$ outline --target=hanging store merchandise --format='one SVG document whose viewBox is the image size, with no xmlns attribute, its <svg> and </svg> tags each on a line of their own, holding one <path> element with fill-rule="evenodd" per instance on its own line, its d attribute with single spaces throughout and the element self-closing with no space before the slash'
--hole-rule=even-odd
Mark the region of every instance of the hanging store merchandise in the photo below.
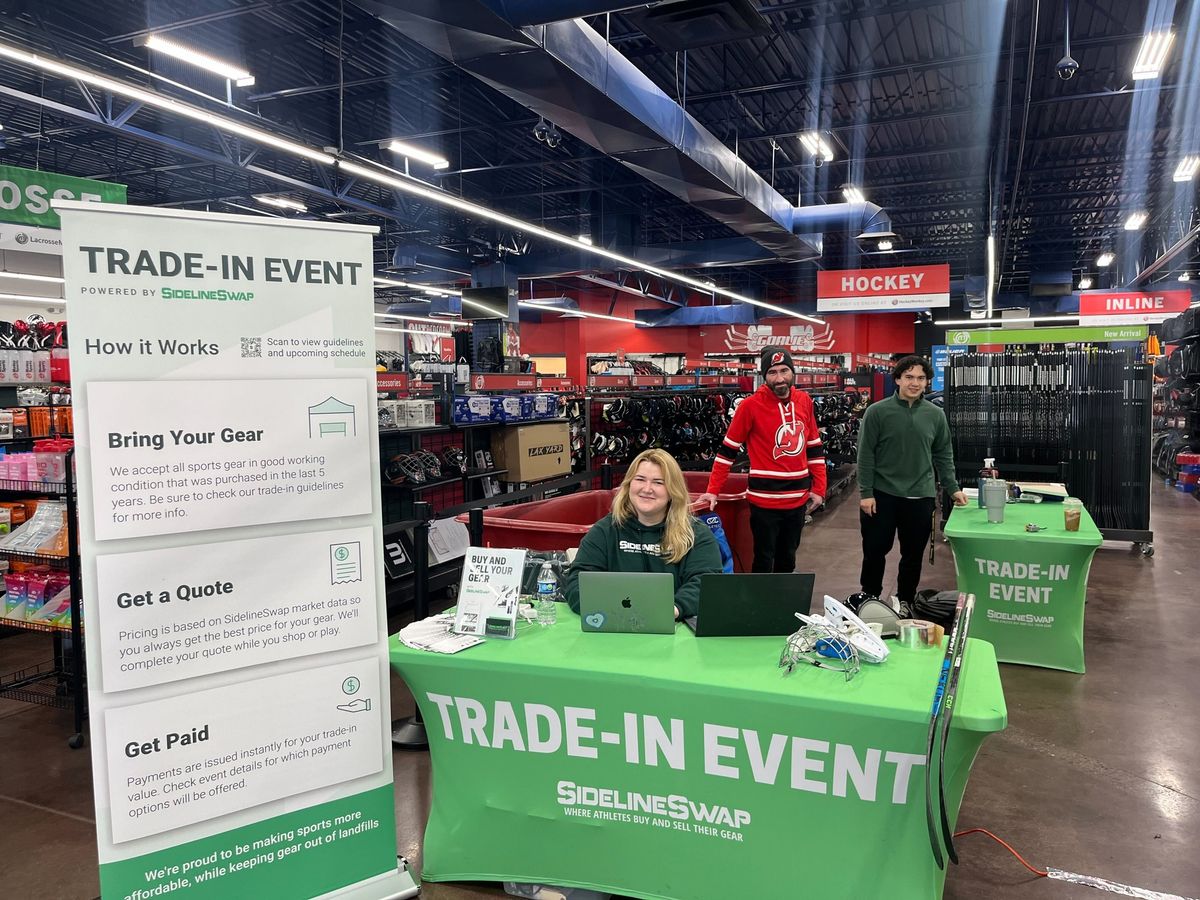
<svg viewBox="0 0 1200 900">
<path fill-rule="evenodd" d="M 1150 541 L 1151 372 L 1134 349 L 1095 349 L 1029 350 L 1010 349 L 1002 353 L 966 353 L 951 357 L 946 375 L 946 412 L 954 442 L 955 459 L 962 470 L 969 471 L 991 456 L 1009 479 L 1065 481 L 1071 494 L 1081 499 L 1106 538 L 1146 544 Z"/>
</svg>

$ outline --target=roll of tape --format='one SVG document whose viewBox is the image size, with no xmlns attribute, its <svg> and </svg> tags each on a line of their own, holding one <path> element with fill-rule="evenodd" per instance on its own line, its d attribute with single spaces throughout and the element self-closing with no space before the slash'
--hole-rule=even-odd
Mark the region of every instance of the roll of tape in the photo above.
<svg viewBox="0 0 1200 900">
<path fill-rule="evenodd" d="M 899 639 L 902 646 L 913 648 L 925 647 L 935 645 L 937 638 L 936 633 L 938 629 L 933 623 L 924 620 L 908 619 L 899 620 L 900 635 Z"/>
</svg>

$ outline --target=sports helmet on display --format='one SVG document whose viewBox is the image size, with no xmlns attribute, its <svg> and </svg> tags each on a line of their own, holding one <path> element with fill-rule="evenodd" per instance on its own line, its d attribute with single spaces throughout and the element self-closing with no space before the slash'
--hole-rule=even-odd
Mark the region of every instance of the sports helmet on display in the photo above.
<svg viewBox="0 0 1200 900">
<path fill-rule="evenodd" d="M 462 474 L 466 474 L 468 470 L 467 458 L 463 449 L 455 446 L 448 446 L 442 452 L 442 459 L 446 469 Z"/>
<path fill-rule="evenodd" d="M 385 468 L 385 475 L 391 484 L 402 484 L 406 483 L 423 484 L 427 481 L 427 473 L 425 467 L 409 453 L 403 453 L 395 456 L 390 460 Z"/>
<path fill-rule="evenodd" d="M 415 460 L 425 471 L 428 476 L 435 479 L 442 477 L 441 465 L 438 459 L 432 452 L 421 450 L 411 454 Z"/>
</svg>

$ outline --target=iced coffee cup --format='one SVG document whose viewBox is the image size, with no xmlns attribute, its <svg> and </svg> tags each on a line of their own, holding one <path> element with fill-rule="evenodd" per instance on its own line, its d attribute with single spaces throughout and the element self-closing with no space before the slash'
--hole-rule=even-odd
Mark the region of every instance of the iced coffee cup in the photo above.
<svg viewBox="0 0 1200 900">
<path fill-rule="evenodd" d="M 1080 528 L 1082 509 L 1082 502 L 1076 498 L 1068 498 L 1063 501 L 1064 523 L 1066 532 L 1078 532 Z"/>
</svg>

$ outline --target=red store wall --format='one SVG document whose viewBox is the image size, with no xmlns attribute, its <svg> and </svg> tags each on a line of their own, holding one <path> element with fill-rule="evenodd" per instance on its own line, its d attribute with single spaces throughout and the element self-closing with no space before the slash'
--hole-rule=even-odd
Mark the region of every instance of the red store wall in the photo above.
<svg viewBox="0 0 1200 900">
<path fill-rule="evenodd" d="M 711 326 L 639 328 L 627 323 L 598 319 L 568 318 L 546 313 L 541 323 L 525 322 L 521 324 L 521 348 L 523 353 L 536 356 L 567 355 L 567 375 L 578 380 L 585 376 L 586 354 L 641 353 L 672 353 L 698 359 L 705 352 L 734 352 L 746 343 L 737 338 L 747 332 L 746 326 Z M 912 312 L 866 314 L 826 314 L 823 318 L 830 324 L 829 332 L 818 329 L 824 336 L 823 348 L 832 343 L 832 348 L 815 351 L 824 354 L 887 354 L 912 352 L 914 345 L 914 316 Z M 643 299 L 620 296 L 610 310 L 610 295 L 580 291 L 567 293 L 579 302 L 583 311 L 633 318 L 635 310 L 650 307 L 663 308 Z M 774 333 L 786 334 L 794 327 L 808 324 L 799 319 L 767 318 L 759 321 L 758 326 L 769 326 Z"/>
</svg>

